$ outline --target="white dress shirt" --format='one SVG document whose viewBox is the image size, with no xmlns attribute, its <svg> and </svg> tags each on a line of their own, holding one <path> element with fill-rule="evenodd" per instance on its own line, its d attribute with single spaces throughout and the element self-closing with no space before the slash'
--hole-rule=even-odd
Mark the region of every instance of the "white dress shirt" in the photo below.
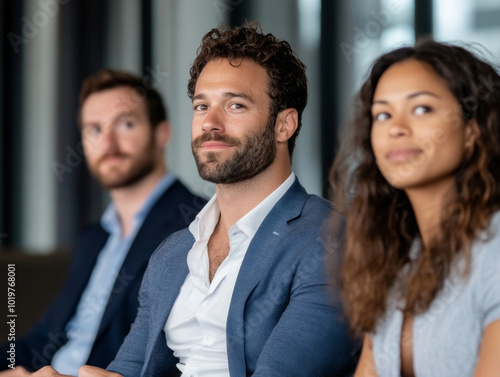
<svg viewBox="0 0 500 377">
<path fill-rule="evenodd" d="M 219 220 L 220 211 L 215 195 L 189 226 L 189 230 L 196 240 L 187 257 L 189 272 L 171 311 L 164 327 L 167 345 L 179 360 L 177 367 L 182 373 L 182 377 L 218 377 L 229 376 L 226 342 L 226 324 L 231 298 L 240 267 L 250 243 L 264 219 L 295 180 L 293 172 L 284 183 L 259 204 L 233 225 L 229 231 L 230 250 L 228 255 L 209 282 L 209 262 L 207 244 Z"/>
</svg>

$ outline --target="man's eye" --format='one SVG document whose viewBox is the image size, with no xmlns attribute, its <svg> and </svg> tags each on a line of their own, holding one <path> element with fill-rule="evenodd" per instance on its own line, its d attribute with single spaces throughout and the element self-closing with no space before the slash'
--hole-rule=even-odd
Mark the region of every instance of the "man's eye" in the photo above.
<svg viewBox="0 0 500 377">
<path fill-rule="evenodd" d="M 117 126 L 117 130 L 120 131 L 126 131 L 130 130 L 134 128 L 135 124 L 133 121 L 129 120 L 124 120 L 120 122 L 119 122 Z"/>
<path fill-rule="evenodd" d="M 101 128 L 98 126 L 92 126 L 87 128 L 86 133 L 90 136 L 96 136 L 101 134 Z"/>
<path fill-rule="evenodd" d="M 243 105 L 239 103 L 234 103 L 229 106 L 233 109 L 240 109 L 244 108 L 244 105 Z"/>
<path fill-rule="evenodd" d="M 195 111 L 203 111 L 208 109 L 208 106 L 204 104 L 197 104 L 199 105 L 195 105 L 194 108 Z"/>
</svg>

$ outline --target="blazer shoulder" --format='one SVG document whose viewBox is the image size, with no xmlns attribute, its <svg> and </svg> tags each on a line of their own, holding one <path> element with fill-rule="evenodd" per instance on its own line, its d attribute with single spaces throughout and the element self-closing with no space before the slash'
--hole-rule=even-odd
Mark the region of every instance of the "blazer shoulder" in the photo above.
<svg viewBox="0 0 500 377">
<path fill-rule="evenodd" d="M 93 222 L 84 227 L 82 231 L 80 232 L 77 243 L 78 242 L 87 238 L 92 238 L 98 236 L 107 235 L 107 233 L 103 228 L 100 223 L 101 222 Z"/>
<path fill-rule="evenodd" d="M 197 195 L 190 191 L 188 187 L 183 184 L 178 178 L 169 189 L 167 189 L 160 200 L 166 197 L 173 197 L 179 202 L 180 202 L 192 205 L 197 211 L 201 210 L 207 202 L 207 200 Z"/>
<path fill-rule="evenodd" d="M 158 200 L 148 216 L 151 217 L 152 221 L 166 223 L 179 223 L 179 228 L 174 230 L 182 229 L 190 224 L 190 223 L 207 202 L 204 198 L 192 193 L 181 181 L 176 180 L 163 194 Z"/>
<path fill-rule="evenodd" d="M 109 236 L 109 235 L 103 228 L 99 223 L 94 223 L 85 227 L 79 236 L 77 240 L 73 249 L 73 258 L 77 257 L 82 253 L 85 260 L 91 259 L 91 255 L 101 250 Z"/>
<path fill-rule="evenodd" d="M 162 260 L 166 257 L 172 257 L 185 255 L 189 251 L 193 244 L 195 240 L 188 228 L 183 229 L 173 233 L 166 238 L 158 247 L 151 257 L 149 264 L 153 264 L 157 261 Z"/>
<path fill-rule="evenodd" d="M 331 216 L 333 212 L 333 206 L 331 202 L 325 199 L 313 194 L 308 194 L 301 212 L 301 217 L 310 218 L 314 218 L 321 221 Z"/>
<path fill-rule="evenodd" d="M 306 201 L 305 207 L 308 208 L 308 207 L 326 211 L 331 212 L 333 209 L 333 204 L 328 200 L 321 197 L 317 195 L 312 194 L 308 194 Z"/>
</svg>

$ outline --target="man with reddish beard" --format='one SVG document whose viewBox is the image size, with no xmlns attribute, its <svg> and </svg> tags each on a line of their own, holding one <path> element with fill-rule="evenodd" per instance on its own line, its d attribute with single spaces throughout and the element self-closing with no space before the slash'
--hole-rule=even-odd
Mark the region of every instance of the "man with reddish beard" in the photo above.
<svg viewBox="0 0 500 377">
<path fill-rule="evenodd" d="M 90 172 L 103 187 L 109 191 L 112 201 L 103 215 L 100 224 L 90 228 L 77 244 L 68 279 L 62 291 L 41 320 L 27 335 L 16 341 L 16 369 L 0 372 L 0 376 L 24 376 L 46 365 L 51 365 L 61 373 L 76 374 L 80 366 L 87 364 L 104 367 L 114 358 L 136 315 L 138 306 L 138 291 L 149 258 L 158 245 L 170 234 L 188 226 L 206 201 L 194 195 L 167 170 L 164 153 L 170 137 L 170 127 L 166 113 L 160 94 L 139 77 L 121 71 L 101 70 L 97 75 L 89 78 L 83 84 L 79 118 L 85 155 Z"/>
<path fill-rule="evenodd" d="M 188 228 L 169 237 L 153 255 L 140 290 L 140 309 L 130 332 L 115 359 L 106 370 L 85 366 L 80 369 L 79 377 L 155 376 L 210 377 L 233 376 L 292 377 L 346 375 L 352 373 L 356 348 L 349 336 L 339 301 L 332 297 L 325 274 L 326 248 L 321 236 L 324 220 L 331 215 L 331 203 L 316 196 L 307 194 L 291 170 L 291 158 L 303 111 L 307 101 L 307 83 L 304 66 L 287 43 L 270 34 L 264 35 L 255 23 L 232 29 L 224 27 L 214 29 L 205 35 L 191 70 L 188 92 L 193 104 L 192 149 L 201 177 L 216 184 L 216 194 L 200 212 Z M 34 376 L 58 376 L 52 369 L 46 368 Z"/>
</svg>

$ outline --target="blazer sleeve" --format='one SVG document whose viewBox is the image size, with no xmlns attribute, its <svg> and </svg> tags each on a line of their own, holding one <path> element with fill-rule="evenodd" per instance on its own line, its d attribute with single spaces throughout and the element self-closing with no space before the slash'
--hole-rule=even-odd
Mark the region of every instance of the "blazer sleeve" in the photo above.
<svg viewBox="0 0 500 377">
<path fill-rule="evenodd" d="M 126 337 L 115 358 L 106 369 L 122 375 L 125 377 L 135 377 L 140 376 L 145 361 L 146 347 L 148 342 L 149 326 L 149 311 L 150 301 L 149 297 L 150 273 L 150 269 L 147 269 L 139 292 L 139 307 L 137 315 L 129 333 Z"/>
<path fill-rule="evenodd" d="M 29 371 L 34 371 L 49 364 L 54 354 L 67 340 L 63 330 L 58 331 L 50 319 L 59 315 L 57 308 L 60 304 L 62 295 L 59 295 L 47 310 L 41 320 L 29 330 L 27 334 L 22 337 L 18 338 L 14 341 L 15 353 L 15 365 L 24 367 Z M 0 360 L 0 370 L 6 370 L 8 367 L 8 361 L 4 356 Z M 9 348 L 10 342 L 0 347 L 2 355 L 6 354 Z"/>
<path fill-rule="evenodd" d="M 339 299 L 332 296 L 332 287 L 328 285 L 325 268 L 325 249 L 322 241 L 318 240 L 314 245 L 298 245 L 308 249 L 303 259 L 297 265 L 290 292 L 281 292 L 285 295 L 290 294 L 289 302 L 280 319 L 267 340 L 257 361 L 254 377 L 274 377 L 285 376 L 289 377 L 322 376 L 344 376 L 351 375 L 355 367 L 359 345 L 355 343 L 349 334 L 348 325 L 344 317 Z"/>
<path fill-rule="evenodd" d="M 26 334 L 15 341 L 16 357 L 16 365 L 25 367 L 28 371 L 34 371 L 50 364 L 55 352 L 67 342 L 65 331 L 66 324 L 74 313 L 81 294 L 89 277 L 100 249 L 105 242 L 108 236 L 99 225 L 89 227 L 79 240 L 74 252 L 66 280 L 63 287 L 40 319 Z M 4 357 L 0 359 L 0 370 L 8 368 Z M 8 351 L 9 343 L 0 347 L 1 352 Z"/>
<path fill-rule="evenodd" d="M 139 294 L 139 307 L 138 312 L 129 332 L 119 350 L 114 360 L 108 365 L 107 370 L 120 374 L 125 377 L 136 377 L 140 376 L 155 377 L 164 377 L 177 376 L 176 359 L 173 355 L 172 351 L 167 347 L 165 338 L 161 336 L 162 330 L 152 336 L 152 327 L 157 327 L 162 324 L 162 320 L 163 312 L 152 314 L 153 311 L 152 307 L 158 298 L 155 294 L 158 284 L 158 268 L 162 269 L 164 265 L 157 258 L 162 247 L 168 241 L 168 237 L 152 256 L 142 282 Z"/>
<path fill-rule="evenodd" d="M 25 367 L 28 371 L 34 371 L 50 364 L 55 352 L 67 342 L 67 338 L 65 332 L 65 327 L 69 319 L 75 310 L 81 290 L 80 277 L 88 274 L 92 267 L 94 261 L 85 257 L 84 248 L 77 248 L 73 257 L 66 282 L 61 290 L 40 319 L 24 336 L 17 338 L 15 342 L 16 356 L 16 365 Z M 0 369 L 6 369 L 5 358 L 0 358 Z M 8 344 L 1 346 L 0 351 L 4 352 L 8 348 Z"/>
</svg>

